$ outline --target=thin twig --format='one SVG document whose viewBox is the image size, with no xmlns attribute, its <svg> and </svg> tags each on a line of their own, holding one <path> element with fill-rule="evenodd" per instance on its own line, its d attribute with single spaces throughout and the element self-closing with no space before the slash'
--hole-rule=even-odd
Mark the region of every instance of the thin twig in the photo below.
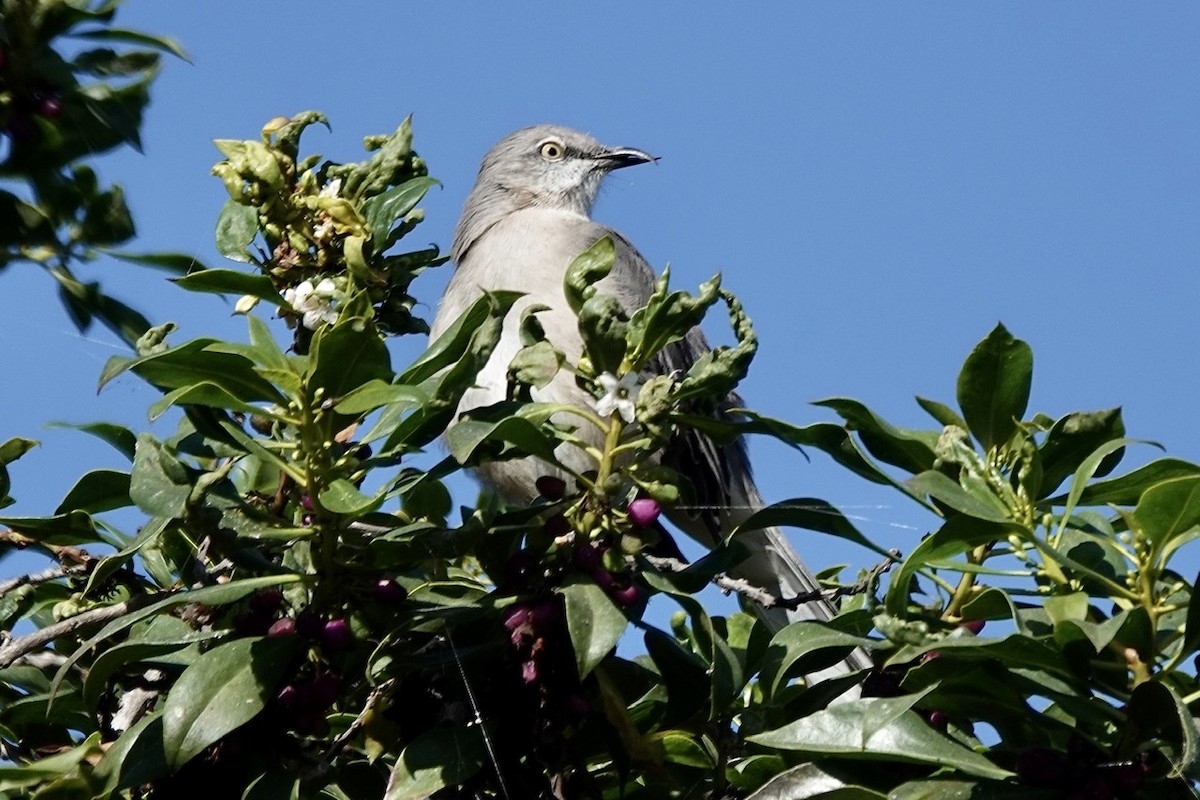
<svg viewBox="0 0 1200 800">
<path fill-rule="evenodd" d="M 0 581 L 0 597 L 23 586 L 44 583 L 72 574 L 84 571 L 82 567 L 70 567 L 56 566 L 45 569 L 41 572 L 19 576 L 8 580 Z"/>
<path fill-rule="evenodd" d="M 724 592 L 738 594 L 765 608 L 775 607 L 793 610 L 804 604 L 822 600 L 833 602 L 841 596 L 865 593 L 900 557 L 900 552 L 894 549 L 889 551 L 889 556 L 875 566 L 860 580 L 847 586 L 840 586 L 827 590 L 816 590 L 802 593 L 790 598 L 778 597 L 765 589 L 751 584 L 747 581 L 720 573 L 710 580 Z M 646 560 L 656 568 L 671 572 L 683 572 L 691 566 L 688 562 L 675 558 L 645 555 Z"/>
<path fill-rule="evenodd" d="M 157 594 L 138 595 L 119 603 L 86 611 L 23 636 L 12 638 L 0 646 L 0 669 L 6 668 L 19 658 L 26 654 L 47 644 L 57 638 L 74 632 L 90 625 L 106 622 L 134 612 L 168 596 L 173 593 L 155 593 Z"/>
</svg>

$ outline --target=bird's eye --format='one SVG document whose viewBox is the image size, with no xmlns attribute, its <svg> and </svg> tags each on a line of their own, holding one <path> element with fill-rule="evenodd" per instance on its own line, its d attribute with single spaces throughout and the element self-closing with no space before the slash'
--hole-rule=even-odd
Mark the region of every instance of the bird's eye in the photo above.
<svg viewBox="0 0 1200 800">
<path fill-rule="evenodd" d="M 562 159 L 565 154 L 565 148 L 559 141 L 551 140 L 542 143 L 539 148 L 539 153 L 541 157 L 549 161 L 557 161 Z"/>
</svg>

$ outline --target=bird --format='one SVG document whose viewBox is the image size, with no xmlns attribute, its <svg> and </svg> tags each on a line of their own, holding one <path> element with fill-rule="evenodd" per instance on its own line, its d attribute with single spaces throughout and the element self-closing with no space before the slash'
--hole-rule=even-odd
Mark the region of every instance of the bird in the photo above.
<svg viewBox="0 0 1200 800">
<path fill-rule="evenodd" d="M 597 284 L 598 291 L 614 295 L 628 313 L 646 304 L 657 278 L 645 257 L 618 231 L 592 219 L 591 212 L 605 178 L 616 170 L 657 161 L 655 157 L 637 148 L 605 146 L 588 134 L 560 125 L 538 125 L 517 130 L 499 141 L 486 153 L 457 225 L 450 255 L 454 270 L 430 329 L 433 341 L 486 291 L 509 290 L 524 293 L 505 318 L 500 340 L 472 386 L 462 395 L 458 414 L 506 400 L 508 364 L 522 346 L 519 327 L 524 308 L 543 306 L 537 317 L 548 339 L 574 364 L 583 350 L 577 320 L 564 295 L 564 278 L 569 265 L 584 250 L 606 236 L 616 246 L 612 271 Z M 662 461 L 690 478 L 702 513 L 665 509 L 671 522 L 710 548 L 764 504 L 752 477 L 744 441 L 721 445 L 693 430 L 684 430 L 666 447 Z M 778 528 L 742 531 L 737 536 L 749 555 L 730 573 L 779 597 L 788 598 L 820 590 L 817 579 Z M 478 476 L 508 501 L 528 504 L 538 493 L 535 484 L 540 475 L 557 474 L 548 463 L 532 457 L 482 464 Z M 658 372 L 684 371 L 710 348 L 698 326 L 664 351 L 652 369 Z M 535 401 L 564 403 L 595 410 L 597 400 L 578 384 L 568 370 L 561 370 L 548 385 L 530 392 Z M 776 606 L 761 614 L 773 631 L 795 620 L 828 620 L 837 612 L 830 602 L 820 599 L 789 609 Z M 596 465 L 582 450 L 566 442 L 555 451 L 559 460 L 581 474 Z M 599 447 L 604 434 L 584 426 L 575 434 Z M 860 650 L 847 657 L 847 669 L 869 666 Z M 729 398 L 728 407 L 741 405 L 736 397 Z"/>
</svg>

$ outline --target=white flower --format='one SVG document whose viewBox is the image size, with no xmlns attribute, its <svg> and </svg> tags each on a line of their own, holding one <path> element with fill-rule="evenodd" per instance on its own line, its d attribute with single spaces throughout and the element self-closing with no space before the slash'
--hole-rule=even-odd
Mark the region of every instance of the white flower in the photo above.
<svg viewBox="0 0 1200 800">
<path fill-rule="evenodd" d="M 324 197 L 339 197 L 341 186 L 341 179 L 339 178 L 326 184 L 319 192 L 319 196 Z"/>
<path fill-rule="evenodd" d="M 633 422 L 635 415 L 635 404 L 641 387 L 636 373 L 631 372 L 626 374 L 619 379 L 607 372 L 598 376 L 597 381 L 605 392 L 596 403 L 596 411 L 602 417 L 607 417 L 616 412 L 628 423 Z"/>
<path fill-rule="evenodd" d="M 293 311 L 301 315 L 303 327 L 314 331 L 321 323 L 332 324 L 337 321 L 338 313 L 331 307 L 336 290 L 334 282 L 328 278 L 324 278 L 314 287 L 311 281 L 305 280 L 293 288 L 288 288 L 283 294 L 284 299 L 291 307 Z"/>
</svg>

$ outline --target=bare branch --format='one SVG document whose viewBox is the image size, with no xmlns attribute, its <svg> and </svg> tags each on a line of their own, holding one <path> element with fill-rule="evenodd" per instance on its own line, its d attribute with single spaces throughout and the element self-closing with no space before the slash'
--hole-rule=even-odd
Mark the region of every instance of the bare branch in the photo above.
<svg viewBox="0 0 1200 800">
<path fill-rule="evenodd" d="M 720 574 L 713 577 L 712 582 L 727 594 L 732 593 L 740 595 L 765 608 L 795 609 L 804 604 L 820 600 L 833 601 L 842 596 L 864 593 L 901 557 L 899 551 L 893 549 L 885 559 L 870 570 L 862 579 L 848 586 L 838 586 L 832 589 L 802 593 L 790 598 L 781 598 L 762 588 L 751 584 L 743 579 L 739 579 Z M 689 563 L 680 559 L 667 557 L 644 555 L 645 559 L 656 568 L 671 572 L 682 572 L 691 567 Z"/>
<path fill-rule="evenodd" d="M 166 597 L 172 593 L 156 593 L 158 594 L 138 595 L 122 602 L 86 611 L 22 636 L 10 639 L 0 647 L 0 669 L 6 668 L 22 656 L 47 644 L 57 638 L 94 624 L 107 622 L 138 610 Z"/>
<path fill-rule="evenodd" d="M 57 566 L 45 569 L 41 572 L 28 574 L 5 580 L 0 582 L 0 597 L 23 586 L 49 582 L 64 576 L 84 571 L 79 567 L 67 567 Z"/>
</svg>

